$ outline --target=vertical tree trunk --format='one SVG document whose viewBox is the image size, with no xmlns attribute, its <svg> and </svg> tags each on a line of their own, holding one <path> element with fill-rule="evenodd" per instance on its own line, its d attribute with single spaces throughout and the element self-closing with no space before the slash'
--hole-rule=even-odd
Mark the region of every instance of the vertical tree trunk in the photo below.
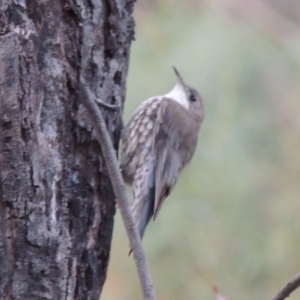
<svg viewBox="0 0 300 300">
<path fill-rule="evenodd" d="M 134 25 L 132 18 L 133 0 L 2 0 L 0 4 L 0 110 L 1 114 L 0 137 L 0 168 L 1 173 L 0 198 L 0 299 L 99 299 L 106 274 L 109 257 L 115 209 L 114 196 L 100 148 L 95 138 L 91 123 L 78 96 L 78 79 L 81 72 L 95 94 L 107 103 L 123 102 L 125 95 L 125 81 L 127 73 L 130 47 Z M 117 151 L 120 132 L 122 110 L 101 109 Z"/>
</svg>

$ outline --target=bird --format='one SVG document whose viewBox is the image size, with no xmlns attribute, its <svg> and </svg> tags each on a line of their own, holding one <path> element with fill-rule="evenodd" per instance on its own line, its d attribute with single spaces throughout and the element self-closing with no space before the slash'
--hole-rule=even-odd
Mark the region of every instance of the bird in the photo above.
<svg viewBox="0 0 300 300">
<path fill-rule="evenodd" d="M 141 104 L 133 114 L 127 125 L 123 129 L 121 134 L 122 144 L 121 149 L 120 168 L 125 183 L 133 187 L 133 200 L 131 205 L 131 209 L 134 220 L 141 238 L 143 238 L 146 228 L 152 217 L 155 220 L 165 200 L 170 194 L 176 184 L 181 172 L 191 160 L 195 152 L 197 144 L 199 131 L 205 115 L 203 100 L 198 91 L 185 83 L 177 69 L 173 67 L 177 79 L 177 83 L 171 91 L 165 95 L 152 97 Z"/>
</svg>

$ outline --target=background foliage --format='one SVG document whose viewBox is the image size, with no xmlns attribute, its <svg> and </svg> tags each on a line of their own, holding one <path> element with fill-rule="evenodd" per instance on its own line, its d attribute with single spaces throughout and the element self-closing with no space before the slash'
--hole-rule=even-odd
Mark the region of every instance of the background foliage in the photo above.
<svg viewBox="0 0 300 300">
<path fill-rule="evenodd" d="M 175 64 L 188 84 L 197 88 L 204 98 L 207 116 L 200 133 L 197 152 L 190 166 L 186 169 L 173 193 L 167 200 L 157 220 L 149 224 L 144 241 L 159 300 L 184 299 L 214 299 L 211 286 L 216 283 L 223 293 L 233 300 L 271 299 L 287 280 L 300 271 L 300 216 L 300 53 L 300 2 L 296 0 L 281 1 L 277 0 L 222 0 L 190 1 L 170 0 L 140 1 L 136 5 L 135 13 L 136 25 L 136 40 L 132 48 L 125 116 L 126 123 L 137 106 L 148 97 L 167 93 L 176 82 L 171 66 Z M 128 257 L 127 238 L 118 213 L 116 223 L 108 277 L 102 296 L 104 300 L 131 300 L 142 298 L 132 257 Z M 295 300 L 300 299 L 300 290 L 288 299 Z"/>
</svg>

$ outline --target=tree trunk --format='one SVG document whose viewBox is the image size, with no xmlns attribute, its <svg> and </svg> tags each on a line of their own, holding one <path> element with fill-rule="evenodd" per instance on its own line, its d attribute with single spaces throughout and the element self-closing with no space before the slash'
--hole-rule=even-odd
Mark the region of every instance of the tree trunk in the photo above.
<svg viewBox="0 0 300 300">
<path fill-rule="evenodd" d="M 109 258 L 115 208 L 114 195 L 99 145 L 96 140 L 91 123 L 79 98 L 78 83 L 80 72 L 89 84 L 92 92 L 107 103 L 123 102 L 125 95 L 125 83 L 128 67 L 130 44 L 133 37 L 134 24 L 132 18 L 133 0 L 112 0 L 2 0 L 0 4 L 0 108 L 1 115 L 0 136 L 0 168 L 1 173 L 0 198 L 0 299 L 99 299 L 106 275 Z M 101 109 L 117 151 L 120 134 L 122 110 Z"/>
</svg>

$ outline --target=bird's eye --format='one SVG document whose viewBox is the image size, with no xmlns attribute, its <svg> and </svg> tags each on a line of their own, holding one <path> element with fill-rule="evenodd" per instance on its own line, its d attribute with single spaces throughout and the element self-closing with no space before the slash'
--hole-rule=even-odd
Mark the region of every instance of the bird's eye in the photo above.
<svg viewBox="0 0 300 300">
<path fill-rule="evenodd" d="M 196 101 L 196 97 L 195 94 L 191 93 L 189 97 L 189 99 L 191 102 L 195 102 Z"/>
</svg>

